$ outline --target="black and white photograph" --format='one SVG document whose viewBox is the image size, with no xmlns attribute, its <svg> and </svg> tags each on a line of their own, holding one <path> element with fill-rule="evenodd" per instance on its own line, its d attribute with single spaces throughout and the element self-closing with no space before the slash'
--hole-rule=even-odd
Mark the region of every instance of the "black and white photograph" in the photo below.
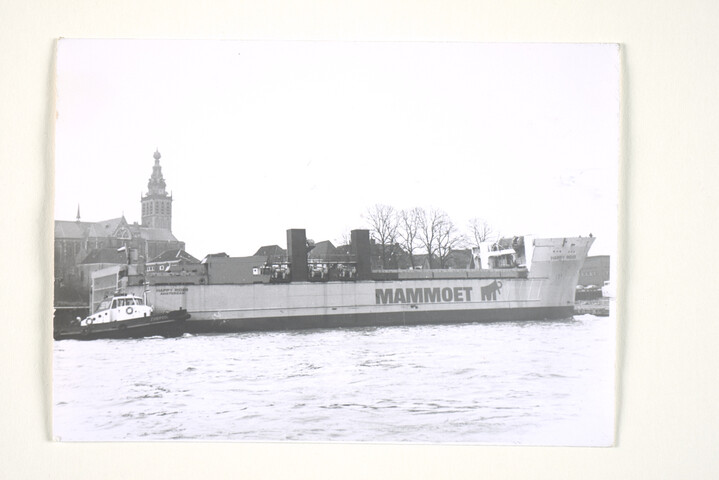
<svg viewBox="0 0 719 480">
<path fill-rule="evenodd" d="M 618 44 L 61 39 L 57 45 L 56 80 L 53 319 L 52 366 L 52 438 L 61 442 L 133 441 L 308 442 L 576 446 L 611 446 L 615 443 L 620 109 L 620 48 Z"/>
</svg>

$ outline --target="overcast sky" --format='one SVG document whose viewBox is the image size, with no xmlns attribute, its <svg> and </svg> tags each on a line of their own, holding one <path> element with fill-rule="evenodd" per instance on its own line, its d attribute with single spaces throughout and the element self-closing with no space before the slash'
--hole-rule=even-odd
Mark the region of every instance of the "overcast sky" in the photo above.
<svg viewBox="0 0 719 480">
<path fill-rule="evenodd" d="M 594 234 L 598 239 L 590 254 L 614 254 L 616 247 L 618 154 L 619 150 L 619 57 L 617 45 L 414 43 L 372 43 L 60 40 L 58 49 L 55 219 L 74 220 L 79 203 L 82 221 L 97 221 L 125 215 L 128 222 L 141 221 L 140 195 L 146 193 L 156 147 L 160 151 L 163 174 L 173 197 L 173 232 L 196 258 L 220 250 L 236 256 L 252 255 L 260 245 L 285 244 L 287 228 L 306 228 L 308 238 L 336 242 L 353 228 L 368 228 L 362 216 L 374 203 L 403 207 L 443 208 L 462 230 L 473 216 L 483 218 L 504 235 L 570 236 Z"/>
</svg>

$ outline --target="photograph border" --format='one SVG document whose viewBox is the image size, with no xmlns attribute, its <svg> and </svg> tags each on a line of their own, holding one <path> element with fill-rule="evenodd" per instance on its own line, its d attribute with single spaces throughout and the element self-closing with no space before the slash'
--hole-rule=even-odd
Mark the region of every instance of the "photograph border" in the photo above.
<svg viewBox="0 0 719 480">
<path fill-rule="evenodd" d="M 5 135 L 2 161 L 11 187 L 2 192 L 4 205 L 13 206 L 2 217 L 4 251 L 13 251 L 3 282 L 4 298 L 19 297 L 20 305 L 9 304 L 0 342 L 3 361 L 2 430 L 0 461 L 10 478 L 94 478 L 102 471 L 110 478 L 193 478 L 210 475 L 216 478 L 338 478 L 470 478 L 481 472 L 492 478 L 654 478 L 714 478 L 719 472 L 714 440 L 719 424 L 715 408 L 719 387 L 711 380 L 719 366 L 711 341 L 718 328 L 703 321 L 701 335 L 676 338 L 676 309 L 642 305 L 640 297 L 654 295 L 655 277 L 680 276 L 681 267 L 653 262 L 673 243 L 650 229 L 659 216 L 681 220 L 691 238 L 716 237 L 719 227 L 706 224 L 703 207 L 686 213 L 682 200 L 695 198 L 698 184 L 674 177 L 678 154 L 685 169 L 700 172 L 715 190 L 717 167 L 701 160 L 714 155 L 713 144 L 704 140 L 687 153 L 687 145 L 662 118 L 686 118 L 683 107 L 700 103 L 702 89 L 719 83 L 719 73 L 712 65 L 719 34 L 705 18 L 716 18 L 716 6 L 664 1 L 652 3 L 615 1 L 605 5 L 568 3 L 550 6 L 528 1 L 508 5 L 435 2 L 416 6 L 399 2 L 336 6 L 320 2 L 302 2 L 288 10 L 275 3 L 259 7 L 227 1 L 201 11 L 168 0 L 81 8 L 69 1 L 28 8 L 28 4 L 14 0 L 5 9 L 8 28 L 2 33 L 2 69 L 11 74 L 0 80 L 0 96 L 7 107 L 1 121 Z M 131 444 L 59 445 L 51 442 L 51 307 L 53 190 L 54 42 L 60 36 L 99 38 L 243 38 L 302 39 L 608 42 L 622 44 L 623 60 L 622 146 L 620 188 L 620 295 L 625 295 L 619 307 L 617 446 L 612 448 L 471 447 L 370 445 L 280 444 Z M 691 122 L 715 125 L 715 116 L 710 108 L 698 112 Z M 710 298 L 705 298 L 690 311 L 708 314 Z M 691 298 L 690 286 L 679 286 L 674 298 Z M 701 291 L 708 294 L 717 283 L 705 274 L 698 279 L 713 282 Z M 649 144 L 663 146 L 659 156 Z M 656 201 L 665 209 L 654 213 Z M 710 202 L 717 196 L 704 191 Z M 16 208 L 18 198 L 29 199 Z"/>
</svg>

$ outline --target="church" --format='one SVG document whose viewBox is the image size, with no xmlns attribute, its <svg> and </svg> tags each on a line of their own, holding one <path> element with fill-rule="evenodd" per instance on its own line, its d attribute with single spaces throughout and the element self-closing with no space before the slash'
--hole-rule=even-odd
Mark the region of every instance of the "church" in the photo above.
<svg viewBox="0 0 719 480">
<path fill-rule="evenodd" d="M 160 163 L 161 154 L 157 150 L 154 154 L 154 165 L 147 185 L 148 191 L 140 197 L 142 224 L 135 222 L 131 224 L 123 216 L 95 222 L 81 221 L 79 205 L 75 221 L 55 220 L 54 245 L 55 307 L 87 305 L 92 272 L 112 265 L 133 264 L 144 265 L 169 250 L 184 250 L 185 244 L 174 236 L 171 230 L 172 224 L 172 195 L 168 194 Z"/>
</svg>

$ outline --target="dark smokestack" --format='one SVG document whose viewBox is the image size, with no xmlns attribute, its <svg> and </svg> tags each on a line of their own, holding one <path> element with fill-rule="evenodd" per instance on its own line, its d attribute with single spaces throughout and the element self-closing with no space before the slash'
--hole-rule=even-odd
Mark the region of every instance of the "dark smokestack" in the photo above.
<svg viewBox="0 0 719 480">
<path fill-rule="evenodd" d="M 351 230 L 351 253 L 355 256 L 357 264 L 357 280 L 371 280 L 371 256 L 369 234 L 369 230 Z"/>
<path fill-rule="evenodd" d="M 307 245 L 305 229 L 289 229 L 287 232 L 287 240 L 288 254 L 290 265 L 290 279 L 293 281 L 308 281 Z"/>
</svg>

